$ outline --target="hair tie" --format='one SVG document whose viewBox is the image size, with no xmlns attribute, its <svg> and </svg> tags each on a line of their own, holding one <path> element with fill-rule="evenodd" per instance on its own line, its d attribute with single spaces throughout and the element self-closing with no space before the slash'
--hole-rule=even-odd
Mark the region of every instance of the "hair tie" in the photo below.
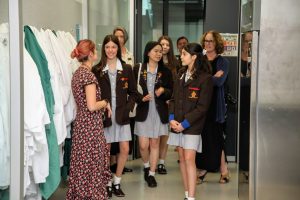
<svg viewBox="0 0 300 200">
<path fill-rule="evenodd" d="M 75 57 L 78 57 L 79 56 L 79 52 L 77 48 L 74 49 Z"/>
</svg>

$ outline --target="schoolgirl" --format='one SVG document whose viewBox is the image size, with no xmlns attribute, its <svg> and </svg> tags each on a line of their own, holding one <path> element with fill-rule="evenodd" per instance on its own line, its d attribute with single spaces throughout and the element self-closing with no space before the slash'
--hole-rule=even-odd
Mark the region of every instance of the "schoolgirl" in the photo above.
<svg viewBox="0 0 300 200">
<path fill-rule="evenodd" d="M 92 69 L 96 76 L 102 89 L 102 98 L 106 99 L 110 102 L 112 109 L 112 115 L 110 119 L 107 115 L 105 115 L 104 126 L 104 133 L 106 138 L 106 142 L 109 144 L 119 141 L 120 151 L 117 162 L 117 169 L 112 182 L 109 183 L 107 189 L 110 198 L 114 194 L 118 197 L 123 197 L 125 195 L 120 186 L 123 169 L 127 160 L 129 149 L 129 142 L 132 138 L 131 137 L 129 113 L 134 107 L 137 96 L 136 85 L 131 66 L 124 63 L 121 58 L 121 50 L 118 38 L 113 35 L 106 35 L 102 44 L 101 61 Z"/>
<path fill-rule="evenodd" d="M 163 62 L 166 67 L 171 70 L 173 80 L 175 80 L 175 78 L 179 69 L 179 65 L 180 66 L 178 61 L 174 55 L 173 44 L 171 39 L 169 36 L 163 35 L 158 40 L 158 42 L 162 45 L 163 51 L 162 50 L 163 56 Z M 158 174 L 167 174 L 167 170 L 165 166 L 165 159 L 167 154 L 168 146 L 167 142 L 168 138 L 168 135 L 164 135 L 160 137 L 159 159 L 159 161 L 157 169 Z"/>
<path fill-rule="evenodd" d="M 151 41 L 146 44 L 144 52 L 144 57 L 142 66 L 136 65 L 134 69 L 134 73 L 137 81 L 140 75 L 139 84 L 143 91 L 142 101 L 138 105 L 136 111 L 136 120 L 134 133 L 139 137 L 139 144 L 141 156 L 144 163 L 144 177 L 149 187 L 156 187 L 157 183 L 155 177 L 155 173 L 159 152 L 159 136 L 168 134 L 168 106 L 166 102 L 171 98 L 173 82 L 171 71 L 163 65 L 162 58 L 162 46 L 157 41 Z"/>
<path fill-rule="evenodd" d="M 201 138 L 201 134 L 205 120 L 207 110 L 208 110 L 213 90 L 213 84 L 210 67 L 206 58 L 202 53 L 203 49 L 198 43 L 189 43 L 183 48 L 181 57 L 182 63 L 185 67 L 181 69 L 174 84 L 173 98 L 170 101 L 170 113 L 169 117 L 170 125 L 172 131 L 169 136 L 168 144 L 177 146 L 180 162 L 180 168 L 185 191 L 185 199 L 190 200 L 195 200 L 196 180 L 196 168 L 195 161 L 196 151 L 201 152 L 202 145 Z"/>
</svg>

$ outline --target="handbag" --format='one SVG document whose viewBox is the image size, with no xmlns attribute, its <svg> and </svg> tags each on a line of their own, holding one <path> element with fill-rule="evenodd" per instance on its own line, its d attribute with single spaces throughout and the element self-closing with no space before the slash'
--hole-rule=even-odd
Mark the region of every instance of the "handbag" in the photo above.
<svg viewBox="0 0 300 200">
<path fill-rule="evenodd" d="M 139 83 L 140 79 L 140 75 L 142 66 L 142 63 L 139 63 L 139 68 L 137 82 L 137 91 L 141 94 L 143 94 L 143 92 L 142 88 Z M 130 111 L 129 116 L 130 117 L 132 118 L 136 116 L 136 111 L 137 103 L 135 103 L 133 111 Z"/>
</svg>

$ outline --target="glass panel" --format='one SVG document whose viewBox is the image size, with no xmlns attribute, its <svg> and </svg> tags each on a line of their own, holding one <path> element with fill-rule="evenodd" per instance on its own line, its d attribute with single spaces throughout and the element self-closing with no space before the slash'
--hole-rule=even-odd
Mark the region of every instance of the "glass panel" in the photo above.
<svg viewBox="0 0 300 200">
<path fill-rule="evenodd" d="M 251 80 L 251 52 L 252 32 L 246 32 L 241 35 L 241 61 L 240 67 L 241 71 L 240 78 L 240 127 L 239 135 L 240 133 L 239 140 L 239 192 L 241 196 L 241 199 L 248 199 L 249 197 L 249 150 L 250 134 L 249 136 L 250 130 L 250 102 Z"/>
<path fill-rule="evenodd" d="M 126 29 L 127 33 L 130 34 L 130 23 L 134 23 L 130 19 L 130 0 L 121 0 L 123 1 L 115 0 L 109 0 L 104 1 L 94 0 L 88 0 L 88 17 L 89 21 L 88 24 L 88 28 L 89 38 L 94 41 L 95 41 L 97 45 L 97 49 L 100 54 L 101 50 L 101 45 L 105 36 L 108 34 L 112 34 L 113 30 L 116 26 L 120 26 Z M 129 43 L 134 41 L 130 41 L 126 43 L 126 47 L 132 52 L 134 50 L 129 48 Z"/>
<path fill-rule="evenodd" d="M 238 188 L 239 192 L 239 199 L 244 200 L 249 200 L 249 161 L 250 139 L 250 108 L 251 74 L 251 65 L 252 55 L 251 56 L 252 49 L 252 32 L 247 31 L 252 30 L 253 14 L 253 0 L 241 0 L 241 35 L 240 74 L 240 106 L 239 113 L 240 111 L 239 134 L 239 184 Z"/>
<path fill-rule="evenodd" d="M 163 31 L 163 2 L 158 0 L 143 0 L 142 3 L 142 43 L 141 50 L 143 53 L 145 45 L 149 41 L 157 41 L 160 36 L 162 35 Z"/>
<path fill-rule="evenodd" d="M 9 50 L 9 35 L 8 12 L 8 0 L 0 0 L 0 61 L 0 170 L 1 168 L 0 177 L 0 200 L 9 200 L 10 171 L 10 85 Z"/>
<path fill-rule="evenodd" d="M 175 48 L 176 46 L 176 42 L 178 37 L 184 36 L 188 38 L 189 42 L 200 42 L 200 38 L 203 33 L 203 22 L 205 14 L 205 0 L 187 1 L 173 0 L 169 2 L 169 9 L 168 24 L 169 22 L 168 31 L 169 35 L 173 41 Z"/>
</svg>

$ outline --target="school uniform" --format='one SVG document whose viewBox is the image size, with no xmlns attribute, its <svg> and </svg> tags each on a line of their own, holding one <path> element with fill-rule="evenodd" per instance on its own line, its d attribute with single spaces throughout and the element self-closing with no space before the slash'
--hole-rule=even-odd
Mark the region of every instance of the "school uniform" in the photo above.
<svg viewBox="0 0 300 200">
<path fill-rule="evenodd" d="M 209 107 L 213 90 L 213 83 L 211 75 L 203 72 L 198 76 L 191 75 L 186 71 L 178 76 L 175 82 L 173 96 L 170 102 L 170 111 L 169 120 L 175 120 L 179 122 L 183 126 L 184 130 L 180 133 L 176 133 L 171 130 L 168 141 L 168 145 L 173 145 L 181 147 L 185 149 L 192 149 L 198 152 L 201 152 L 202 148 L 201 134 L 205 120 L 207 111 Z"/>
<path fill-rule="evenodd" d="M 139 83 L 142 88 L 143 92 L 142 96 L 146 96 L 149 92 L 153 98 L 152 100 L 145 102 L 140 101 L 136 109 L 135 126 L 135 130 L 134 132 L 136 135 L 151 138 L 157 138 L 162 135 L 168 135 L 168 106 L 166 102 L 171 98 L 172 92 L 172 88 L 173 84 L 172 75 L 171 71 L 167 68 L 163 66 L 158 66 L 153 74 L 150 72 L 148 64 L 143 64 L 141 70 L 140 79 Z M 157 97 L 155 94 L 155 90 L 161 87 L 165 88 L 164 89 L 164 93 Z M 139 68 L 138 64 L 134 69 L 135 78 L 137 79 Z"/>
<path fill-rule="evenodd" d="M 104 128 L 104 132 L 106 139 L 107 143 L 119 142 L 122 141 L 129 141 L 132 139 L 131 137 L 129 111 L 133 110 L 136 99 L 137 98 L 136 83 L 133 75 L 131 66 L 123 63 L 118 59 L 116 69 L 115 71 L 111 71 L 107 65 L 100 71 L 95 68 L 93 70 L 100 84 L 101 90 L 102 99 L 107 99 L 110 103 L 112 110 L 112 114 L 111 118 L 108 118 L 107 112 L 105 112 L 104 121 L 103 120 Z"/>
</svg>

